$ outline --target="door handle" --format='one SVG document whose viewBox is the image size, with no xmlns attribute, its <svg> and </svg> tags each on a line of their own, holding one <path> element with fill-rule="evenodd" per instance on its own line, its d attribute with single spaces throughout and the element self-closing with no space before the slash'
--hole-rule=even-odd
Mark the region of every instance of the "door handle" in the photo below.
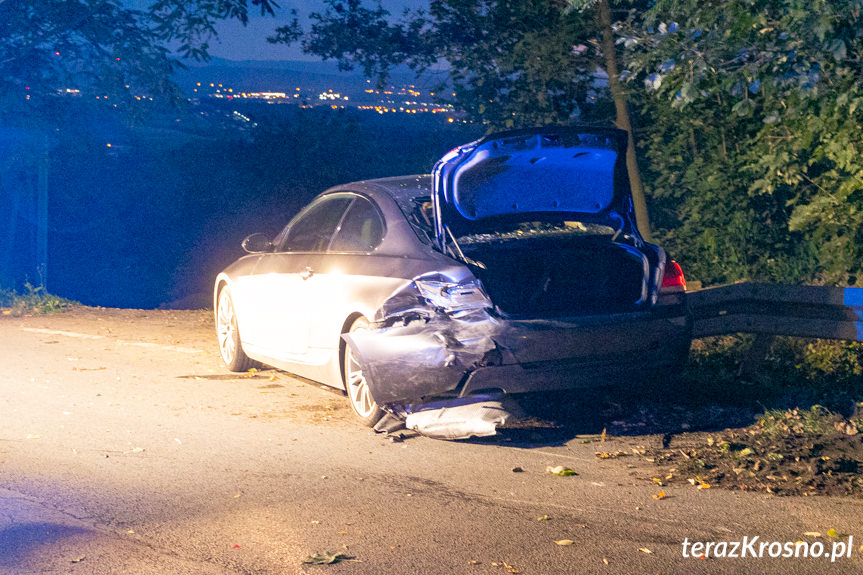
<svg viewBox="0 0 863 575">
<path fill-rule="evenodd" d="M 314 271 L 311 267 L 307 266 L 306 266 L 304 270 L 303 270 L 299 273 L 300 277 L 304 280 L 308 279 L 314 275 Z"/>
</svg>

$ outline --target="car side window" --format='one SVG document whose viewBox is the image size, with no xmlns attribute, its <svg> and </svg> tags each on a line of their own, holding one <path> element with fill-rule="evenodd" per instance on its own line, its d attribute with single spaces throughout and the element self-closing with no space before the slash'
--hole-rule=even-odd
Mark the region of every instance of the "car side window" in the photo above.
<svg viewBox="0 0 863 575">
<path fill-rule="evenodd" d="M 366 198 L 356 196 L 353 203 L 348 210 L 329 248 L 330 252 L 369 252 L 374 250 L 382 241 L 384 229 L 383 221 L 376 207 Z"/>
<path fill-rule="evenodd" d="M 314 203 L 296 217 L 289 226 L 284 240 L 279 247 L 279 251 L 298 252 L 322 252 L 326 251 L 332 237 L 346 209 L 352 200 L 352 196 L 344 195 L 328 196 Z"/>
</svg>

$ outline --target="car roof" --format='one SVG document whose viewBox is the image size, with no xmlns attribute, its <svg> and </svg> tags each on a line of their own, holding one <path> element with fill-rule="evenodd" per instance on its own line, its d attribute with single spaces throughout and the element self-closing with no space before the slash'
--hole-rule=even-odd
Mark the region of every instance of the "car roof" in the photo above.
<svg viewBox="0 0 863 575">
<path fill-rule="evenodd" d="M 427 174 L 421 175 L 412 175 L 391 177 L 359 181 L 333 187 L 327 192 L 348 190 L 367 194 L 374 197 L 383 193 L 389 196 L 399 204 L 403 205 L 410 202 L 413 198 L 431 195 L 431 176 Z"/>
</svg>

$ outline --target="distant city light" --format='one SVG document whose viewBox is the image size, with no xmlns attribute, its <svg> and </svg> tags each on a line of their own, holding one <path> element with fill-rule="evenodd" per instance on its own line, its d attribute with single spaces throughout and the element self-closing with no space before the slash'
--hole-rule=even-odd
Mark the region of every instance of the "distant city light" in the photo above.
<svg viewBox="0 0 863 575">
<path fill-rule="evenodd" d="M 353 100 L 350 95 L 332 88 L 324 88 L 317 96 L 318 105 L 326 105 L 327 109 L 337 110 L 346 108 L 349 102 L 351 108 L 383 114 L 388 113 L 423 114 L 446 114 L 446 122 L 451 123 L 467 123 L 451 115 L 457 111 L 452 104 L 434 101 L 435 92 L 427 92 L 428 96 L 423 96 L 423 92 L 412 85 L 397 87 L 391 84 L 388 89 L 380 90 L 370 87 L 359 87 L 362 91 Z M 202 83 L 196 82 L 193 91 L 195 98 L 262 100 L 269 104 L 282 103 L 296 103 L 303 109 L 316 107 L 305 99 L 299 100 L 301 92 L 310 88 L 296 87 L 292 93 L 272 91 L 246 92 L 235 92 L 233 88 L 226 88 L 225 84 L 214 82 L 208 85 L 214 90 L 206 90 L 203 95 L 199 94 Z M 367 79 L 366 84 L 372 83 Z"/>
</svg>

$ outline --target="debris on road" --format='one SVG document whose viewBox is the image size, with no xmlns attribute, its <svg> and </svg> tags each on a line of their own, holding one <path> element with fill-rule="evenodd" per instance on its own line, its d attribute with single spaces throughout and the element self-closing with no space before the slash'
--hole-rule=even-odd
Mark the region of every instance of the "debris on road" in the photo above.
<svg viewBox="0 0 863 575">
<path fill-rule="evenodd" d="M 559 476 L 573 476 L 578 475 L 575 471 L 570 468 L 562 466 L 557 466 L 553 467 L 548 465 L 546 472 L 547 473 Z"/>
<path fill-rule="evenodd" d="M 334 564 L 344 560 L 352 560 L 354 558 L 340 552 L 336 552 L 328 551 L 323 554 L 317 553 L 309 556 L 301 562 L 304 564 L 321 565 L 330 564 Z"/>
<path fill-rule="evenodd" d="M 405 426 L 423 435 L 435 438 L 452 440 L 495 435 L 497 427 L 505 425 L 513 415 L 499 400 L 484 396 L 472 396 L 447 400 L 443 400 L 421 405 L 406 417 Z"/>
<path fill-rule="evenodd" d="M 755 424 L 741 429 L 730 429 L 709 436 L 697 435 L 681 438 L 686 444 L 656 451 L 655 463 L 662 466 L 674 464 L 690 484 L 700 489 L 708 489 L 713 486 L 783 495 L 843 495 L 863 493 L 863 438 L 860 431 L 863 427 L 863 417 L 859 412 L 847 418 L 817 405 L 809 409 L 774 410 L 761 415 Z"/>
</svg>

